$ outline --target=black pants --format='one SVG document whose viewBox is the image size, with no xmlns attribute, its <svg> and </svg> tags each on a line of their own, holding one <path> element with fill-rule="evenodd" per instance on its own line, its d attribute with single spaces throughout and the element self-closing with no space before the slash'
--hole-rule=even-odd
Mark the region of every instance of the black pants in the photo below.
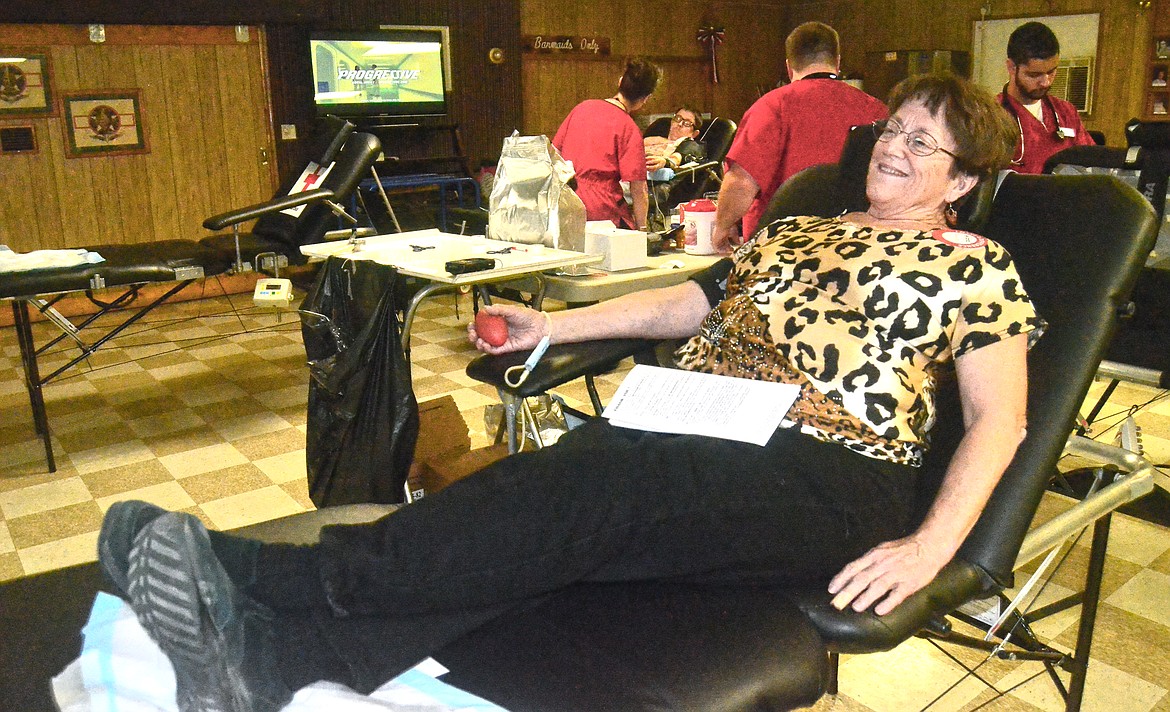
<svg viewBox="0 0 1170 712">
<path fill-rule="evenodd" d="M 566 435 L 552 448 L 511 456 L 442 491 L 370 525 L 326 527 L 317 553 L 330 604 L 281 617 L 282 634 L 293 647 L 321 639 L 318 651 L 290 664 L 289 681 L 308 683 L 319 673 L 364 691 L 373 689 L 431 652 L 515 604 L 579 581 L 600 582 L 671 579 L 722 584 L 827 580 L 844 565 L 878 543 L 906 535 L 913 498 L 915 470 L 872 459 L 791 431 L 779 431 L 765 447 L 695 436 L 671 436 L 620 429 L 598 419 Z"/>
</svg>

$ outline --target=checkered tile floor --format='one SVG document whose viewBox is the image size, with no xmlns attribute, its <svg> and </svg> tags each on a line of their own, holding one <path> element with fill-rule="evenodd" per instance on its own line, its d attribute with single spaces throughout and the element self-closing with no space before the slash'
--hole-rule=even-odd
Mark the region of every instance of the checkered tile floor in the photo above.
<svg viewBox="0 0 1170 712">
<path fill-rule="evenodd" d="M 304 441 L 307 376 L 298 323 L 291 312 L 258 311 L 245 295 L 168 305 L 44 390 L 59 471 L 47 474 L 41 445 L 33 431 L 14 330 L 0 330 L 0 581 L 93 559 L 102 514 L 114 500 L 137 498 L 197 514 L 213 527 L 225 529 L 311 509 L 305 485 Z M 1085 709 L 1118 712 L 1170 709 L 1170 529 L 1120 514 L 1115 517 Z M 842 658 L 840 696 L 818 702 L 817 710 L 904 710 L 921 708 L 959 678 L 958 666 L 920 640 L 912 640 L 885 654 Z M 483 406 L 497 402 L 492 389 L 467 378 L 462 370 L 472 355 L 463 335 L 471 301 L 447 296 L 424 304 L 413 327 L 412 372 L 419 400 L 451 394 L 465 418 L 475 447 L 488 443 L 483 424 Z M 1159 393 L 1139 386 L 1122 386 L 1102 413 L 1109 424 L 1136 405 L 1148 457 L 1156 463 L 1170 462 L 1170 399 L 1147 403 Z M 1056 710 L 1061 706 L 1043 677 L 988 705 L 995 710 Z M 972 709 L 992 696 L 979 682 L 965 681 L 930 709 Z M 1040 667 L 997 661 L 982 668 L 983 677 L 1003 687 L 1022 682 Z M 1044 637 L 1068 648 L 1075 643 L 1075 609 L 1038 626 Z M 40 364 L 44 374 L 77 352 L 60 343 Z M 1044 593 L 1045 601 L 1072 587 L 1078 574 L 1062 574 Z M 583 407 L 588 401 L 582 384 L 560 391 L 571 406 Z M 603 398 L 609 398 L 625 370 L 598 379 Z M 1039 517 L 1052 516 L 1069 502 L 1049 494 Z M 1070 557 L 1073 571 L 1083 571 L 1088 542 L 1081 542 Z M 56 332 L 50 324 L 34 325 L 39 344 Z"/>
</svg>

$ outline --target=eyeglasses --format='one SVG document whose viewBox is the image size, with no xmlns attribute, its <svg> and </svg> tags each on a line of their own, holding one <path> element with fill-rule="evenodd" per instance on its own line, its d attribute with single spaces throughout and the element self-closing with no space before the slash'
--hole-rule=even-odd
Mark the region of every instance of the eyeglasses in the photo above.
<svg viewBox="0 0 1170 712">
<path fill-rule="evenodd" d="M 672 122 L 682 127 L 687 129 L 694 128 L 696 124 L 692 121 L 686 119 L 681 116 L 676 114 L 672 118 Z"/>
<path fill-rule="evenodd" d="M 959 159 L 956 154 L 939 146 L 938 141 L 928 133 L 922 130 L 918 130 L 910 132 L 904 130 L 900 124 L 893 120 L 874 122 L 873 130 L 876 137 L 879 141 L 887 143 L 892 141 L 899 135 L 904 134 L 907 138 L 907 146 L 911 153 L 920 157 L 926 157 L 940 151 L 954 158 Z"/>
</svg>

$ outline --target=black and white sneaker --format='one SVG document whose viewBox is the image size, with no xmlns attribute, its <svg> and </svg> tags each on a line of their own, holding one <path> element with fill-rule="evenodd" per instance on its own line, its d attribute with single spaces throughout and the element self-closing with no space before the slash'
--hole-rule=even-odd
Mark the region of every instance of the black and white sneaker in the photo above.
<svg viewBox="0 0 1170 712">
<path fill-rule="evenodd" d="M 121 598 L 129 600 L 127 570 L 128 572 L 130 553 L 137 536 L 141 530 L 167 511 L 155 505 L 141 501 L 124 501 L 114 503 L 105 514 L 98 540 L 98 558 L 99 566 L 105 577 Z"/>
<path fill-rule="evenodd" d="M 278 710 L 292 698 L 292 692 L 283 684 L 276 669 L 271 611 L 244 595 L 231 580 L 213 552 L 207 530 L 195 516 L 182 513 L 166 513 L 144 527 L 136 539 L 129 558 L 128 579 L 131 602 L 140 622 L 171 660 L 176 674 L 178 707 L 181 712 L 265 712 Z"/>
</svg>

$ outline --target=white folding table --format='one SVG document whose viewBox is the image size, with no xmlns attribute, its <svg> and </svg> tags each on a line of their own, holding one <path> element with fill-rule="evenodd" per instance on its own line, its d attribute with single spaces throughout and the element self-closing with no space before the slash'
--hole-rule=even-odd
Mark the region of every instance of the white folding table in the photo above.
<svg viewBox="0 0 1170 712">
<path fill-rule="evenodd" d="M 544 271 L 561 269 L 598 262 L 603 256 L 488 239 L 482 236 L 458 235 L 429 229 L 301 246 L 302 254 L 315 259 L 338 257 L 356 260 L 367 260 L 395 267 L 400 274 L 422 279 L 429 282 L 412 297 L 404 315 L 402 340 L 405 349 L 409 354 L 410 332 L 413 319 L 422 300 L 437 293 L 456 291 L 461 287 L 515 279 L 522 276 L 534 280 L 537 306 L 542 299 L 545 286 Z M 445 269 L 446 262 L 469 258 L 492 258 L 497 264 L 491 269 L 454 275 Z"/>
</svg>

